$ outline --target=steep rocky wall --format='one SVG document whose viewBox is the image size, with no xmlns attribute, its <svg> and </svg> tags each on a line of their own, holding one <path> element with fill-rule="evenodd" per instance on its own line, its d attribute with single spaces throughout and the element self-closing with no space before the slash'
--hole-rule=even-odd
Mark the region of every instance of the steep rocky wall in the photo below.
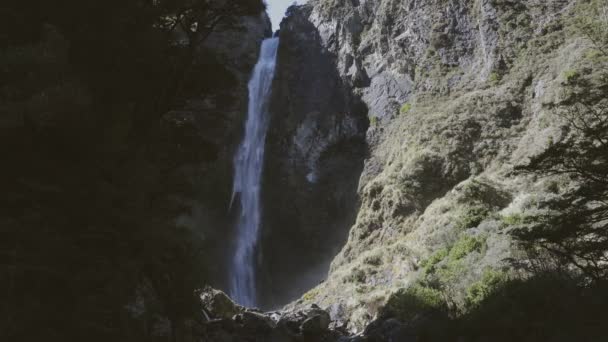
<svg viewBox="0 0 608 342">
<path fill-rule="evenodd" d="M 514 173 L 513 169 L 561 138 L 561 122 L 553 116 L 551 108 L 560 102 L 565 71 L 580 64 L 589 43 L 568 29 L 577 1 L 511 1 L 489 0 L 467 1 L 403 1 L 315 0 L 304 6 L 294 7 L 283 25 L 287 28 L 301 22 L 312 25 L 321 42 L 321 50 L 328 52 L 344 85 L 368 106 L 370 126 L 365 139 L 370 149 L 358 187 L 362 203 L 347 242 L 332 264 L 327 280 L 306 294 L 295 305 L 316 302 L 329 309 L 333 319 L 344 320 L 352 331 L 358 331 L 377 314 L 379 309 L 396 289 L 409 287 L 423 279 L 432 280 L 454 308 L 462 306 L 467 289 L 491 269 L 508 272 L 507 258 L 520 256 L 506 233 L 511 216 L 534 210 L 541 199 L 559 195 L 569 184 L 562 179 L 539 179 Z M 286 41 L 297 46 L 283 49 L 297 49 L 299 41 Z M 436 273 L 429 263 L 443 271 Z"/>
<path fill-rule="evenodd" d="M 317 284 L 324 276 L 332 258 L 346 239 L 348 228 L 352 225 L 358 204 L 356 189 L 366 153 L 365 133 L 368 126 L 367 109 L 337 72 L 332 54 L 323 47 L 321 38 L 313 25 L 302 17 L 295 17 L 281 25 L 279 50 L 271 106 L 271 121 L 268 135 L 263 189 L 264 203 L 264 223 L 260 255 L 261 295 L 264 306 L 276 306 L 298 297 L 308 288 Z"/>
</svg>

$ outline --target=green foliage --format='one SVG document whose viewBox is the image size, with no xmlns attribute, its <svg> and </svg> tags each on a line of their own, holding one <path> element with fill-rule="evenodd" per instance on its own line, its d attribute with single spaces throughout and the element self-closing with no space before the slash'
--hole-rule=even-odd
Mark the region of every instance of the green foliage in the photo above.
<svg viewBox="0 0 608 342">
<path fill-rule="evenodd" d="M 443 289 L 449 289 L 462 275 L 466 270 L 466 265 L 463 259 L 471 253 L 476 251 L 481 252 L 485 246 L 485 237 L 476 237 L 463 234 L 459 240 L 451 247 L 447 253 L 443 252 L 435 255 L 429 261 L 424 268 L 425 281 L 434 288 Z"/>
<path fill-rule="evenodd" d="M 591 50 L 587 51 L 584 57 L 594 62 L 600 62 L 605 59 L 604 53 L 603 55 L 602 52 L 595 49 L 589 49 Z"/>
<path fill-rule="evenodd" d="M 427 278 L 428 283 L 432 285 L 436 288 L 441 289 L 445 291 L 450 294 L 452 294 L 451 290 L 459 281 L 466 272 L 467 268 L 465 261 L 460 258 L 455 259 L 451 258 L 447 258 L 437 269 L 436 273 L 431 277 Z"/>
<path fill-rule="evenodd" d="M 421 262 L 421 266 L 423 267 L 424 274 L 431 274 L 435 272 L 437 264 L 442 261 L 447 257 L 449 253 L 449 249 L 445 248 L 446 249 L 441 249 L 433 254 L 430 258 L 425 260 Z"/>
<path fill-rule="evenodd" d="M 369 117 L 370 126 L 375 127 L 378 125 L 379 121 L 378 117 L 374 115 L 373 115 Z"/>
<path fill-rule="evenodd" d="M 462 194 L 462 198 L 461 202 L 476 207 L 486 207 L 490 212 L 492 208 L 499 207 L 503 207 L 511 202 L 511 196 L 507 193 L 501 190 L 489 182 L 484 180 L 474 179 L 463 186 L 461 190 Z"/>
<path fill-rule="evenodd" d="M 311 301 L 311 300 L 315 299 L 319 292 L 320 291 L 316 288 L 314 288 L 310 290 L 303 295 L 302 298 L 307 301 Z"/>
<path fill-rule="evenodd" d="M 469 309 L 480 306 L 483 301 L 491 295 L 501 289 L 508 279 L 507 273 L 491 269 L 486 269 L 483 274 L 481 280 L 475 283 L 468 288 L 465 300 L 466 306 Z"/>
<path fill-rule="evenodd" d="M 486 245 L 484 236 L 471 236 L 463 233 L 460 238 L 449 248 L 439 250 L 428 259 L 422 262 L 423 276 L 422 281 L 428 286 L 440 290 L 449 292 L 452 287 L 462 276 L 467 270 L 466 262 L 463 259 L 468 255 L 476 251 L 483 252 Z"/>
<path fill-rule="evenodd" d="M 481 251 L 485 245 L 485 237 L 469 236 L 471 235 L 464 234 L 453 246 L 450 250 L 449 255 L 449 259 L 454 261 L 461 259 L 467 255 L 475 251 Z"/>
<path fill-rule="evenodd" d="M 592 0 L 588 1 L 584 1 L 577 4 L 577 14 L 574 18 L 574 24 L 578 31 L 581 33 L 593 43 L 595 48 L 604 55 L 608 55 L 608 5 L 603 0 Z"/>
<path fill-rule="evenodd" d="M 485 237 L 481 236 L 472 236 L 464 234 L 449 248 L 441 249 L 435 253 L 428 259 L 423 261 L 421 264 L 424 276 L 429 281 L 433 282 L 438 280 L 442 283 L 448 283 L 455 279 L 458 275 L 462 273 L 464 265 L 461 260 L 469 254 L 475 251 L 481 252 L 485 246 Z M 432 278 L 439 277 L 436 279 Z"/>
<path fill-rule="evenodd" d="M 512 214 L 508 215 L 502 216 L 502 221 L 504 225 L 509 226 L 513 226 L 521 224 L 524 222 L 523 216 L 520 214 Z"/>
<path fill-rule="evenodd" d="M 491 210 L 487 206 L 483 205 L 474 205 L 476 206 L 467 207 L 464 213 L 459 216 L 456 223 L 456 227 L 460 230 L 463 230 L 475 227 L 477 226 L 491 214 Z"/>
<path fill-rule="evenodd" d="M 381 316 L 387 318 L 396 318 L 405 321 L 407 321 L 420 314 L 431 311 L 445 311 L 447 306 L 440 291 L 419 284 L 415 284 L 405 289 L 401 289 L 390 297 L 386 305 L 381 312 Z"/>
<path fill-rule="evenodd" d="M 502 78 L 500 74 L 496 72 L 492 72 L 489 76 L 488 78 L 488 82 L 494 85 L 500 82 L 501 78 Z"/>
<path fill-rule="evenodd" d="M 580 75 L 578 71 L 574 70 L 566 70 L 563 74 L 563 76 L 566 82 L 569 83 L 570 83 L 576 80 Z"/>
<path fill-rule="evenodd" d="M 404 103 L 400 109 L 400 114 L 406 114 L 411 110 L 412 106 L 410 103 Z"/>
</svg>

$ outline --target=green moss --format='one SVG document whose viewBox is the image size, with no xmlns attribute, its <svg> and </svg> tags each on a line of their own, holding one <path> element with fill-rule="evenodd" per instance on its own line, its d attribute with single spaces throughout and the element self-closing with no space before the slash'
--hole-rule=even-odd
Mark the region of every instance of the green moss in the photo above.
<svg viewBox="0 0 608 342">
<path fill-rule="evenodd" d="M 400 109 L 400 114 L 405 114 L 409 112 L 411 110 L 412 106 L 410 103 L 404 103 Z"/>
<path fill-rule="evenodd" d="M 468 309 L 477 307 L 487 298 L 507 282 L 508 278 L 507 274 L 504 272 L 491 269 L 486 269 L 483 274 L 481 279 L 477 282 L 473 284 L 468 288 L 465 300 L 465 304 Z"/>
<path fill-rule="evenodd" d="M 405 321 L 411 319 L 416 315 L 425 312 L 437 310 L 445 310 L 446 304 L 441 292 L 437 290 L 418 284 L 416 284 L 406 289 L 402 289 L 391 296 L 382 311 L 382 316 L 387 317 L 394 317 Z"/>
</svg>

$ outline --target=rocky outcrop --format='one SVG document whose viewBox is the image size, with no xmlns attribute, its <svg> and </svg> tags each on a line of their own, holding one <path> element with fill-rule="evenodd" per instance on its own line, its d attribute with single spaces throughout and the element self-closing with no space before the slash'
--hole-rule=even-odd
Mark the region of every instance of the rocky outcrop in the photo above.
<svg viewBox="0 0 608 342">
<path fill-rule="evenodd" d="M 368 123 L 366 106 L 353 94 L 349 85 L 338 73 L 331 53 L 324 48 L 322 40 L 316 28 L 303 17 L 294 16 L 292 20 L 283 22 L 279 36 L 280 42 L 271 106 L 271 120 L 268 135 L 263 189 L 264 217 L 263 234 L 260 247 L 261 305 L 273 307 L 294 299 L 323 278 L 331 259 L 346 239 L 348 228 L 352 225 L 358 204 L 356 188 L 367 150 L 365 135 Z"/>
<path fill-rule="evenodd" d="M 442 1 L 357 1 L 315 0 L 303 6 L 293 7 L 282 25 L 283 70 L 290 70 L 290 75 L 300 75 L 301 65 L 310 61 L 307 76 L 318 70 L 339 82 L 324 79 L 323 84 L 313 83 L 321 100 L 326 92 L 325 83 L 351 95 L 353 104 L 361 100 L 368 111 L 370 125 L 365 140 L 369 150 L 358 186 L 361 205 L 345 245 L 333 261 L 327 279 L 294 303 L 294 307 L 316 303 L 330 312 L 333 319 L 347 324 L 351 332 L 361 332 L 398 289 L 422 287 L 421 293 L 443 296 L 451 307 L 463 307 L 467 291 L 488 272 L 510 273 L 506 259 L 518 257 L 517 249 L 504 231 L 509 229 L 509 217 L 537 208 L 534 201 L 556 196 L 569 185 L 563 180 L 541 180 L 513 172 L 515 167 L 548 148 L 551 142 L 561 139 L 561 122 L 553 116 L 551 108 L 560 102 L 564 71 L 577 65 L 590 44 L 569 31 L 567 18 L 577 9 L 575 1 Z M 306 83 L 307 77 L 294 76 L 289 93 L 279 91 L 286 116 L 280 133 L 288 136 L 281 141 L 283 160 L 298 166 L 290 179 L 300 179 L 313 169 L 315 152 L 323 143 L 313 143 L 309 153 L 299 154 L 295 142 L 313 134 L 309 127 L 324 127 L 323 122 L 341 122 L 342 116 L 323 107 L 308 120 L 293 121 L 291 102 L 299 104 L 296 110 L 306 106 L 299 102 L 308 93 L 297 86 Z M 313 57 L 319 55 L 327 57 L 326 70 Z M 287 59 L 289 51 L 297 51 L 302 58 Z M 547 183 L 563 185 L 557 188 L 548 187 Z M 274 169 L 289 170 L 284 165 Z"/>
<path fill-rule="evenodd" d="M 411 322 L 403 323 L 395 319 L 379 320 L 369 325 L 364 332 L 356 335 L 349 334 L 344 326 L 332 321 L 328 312 L 313 304 L 297 310 L 289 310 L 265 312 L 256 309 L 244 308 L 232 302 L 227 295 L 220 291 L 208 288 L 201 292 L 202 314 L 198 321 L 189 323 L 188 340 L 221 342 L 235 341 L 294 342 L 362 342 L 385 341 L 416 341 L 422 336 L 420 327 L 427 325 L 432 321 L 443 318 L 430 315 L 421 316 Z"/>
<path fill-rule="evenodd" d="M 195 337 L 204 341 L 222 342 L 227 341 L 275 341 L 279 342 L 298 341 L 337 341 L 344 337 L 343 333 L 329 328 L 330 320 L 328 313 L 314 305 L 298 311 L 286 312 L 264 312 L 253 309 L 244 308 L 232 303 L 228 297 L 220 291 L 208 289 L 201 294 L 203 301 L 203 309 L 204 315 L 199 326 L 195 331 Z"/>
</svg>

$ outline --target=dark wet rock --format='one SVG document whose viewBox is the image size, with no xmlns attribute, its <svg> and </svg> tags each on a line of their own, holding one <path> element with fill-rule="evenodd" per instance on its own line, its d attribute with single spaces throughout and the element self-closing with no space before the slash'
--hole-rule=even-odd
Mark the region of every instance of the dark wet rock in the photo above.
<svg viewBox="0 0 608 342">
<path fill-rule="evenodd" d="M 329 326 L 329 315 L 323 311 L 323 314 L 315 315 L 308 318 L 304 321 L 300 327 L 300 329 L 304 335 L 316 335 L 321 333 L 327 330 Z"/>
<path fill-rule="evenodd" d="M 230 318 L 213 319 L 202 323 L 202 329 L 200 335 L 205 337 L 209 341 L 249 341 L 292 342 L 314 342 L 321 341 L 332 342 L 348 335 L 338 330 L 330 329 L 330 314 L 314 305 L 304 310 L 294 311 L 262 312 L 257 310 L 245 309 Z M 204 296 L 209 304 L 209 298 L 213 298 L 222 305 L 205 305 L 204 307 L 209 310 L 207 314 L 211 317 L 219 317 L 226 314 L 226 304 L 224 300 L 229 298 L 219 291 L 210 289 L 206 291 L 211 295 Z M 217 308 L 218 312 L 212 311 Z"/>
<path fill-rule="evenodd" d="M 242 312 L 244 309 L 232 301 L 224 292 L 209 288 L 200 293 L 200 297 L 203 308 L 210 317 L 210 318 L 229 319 Z"/>
</svg>

